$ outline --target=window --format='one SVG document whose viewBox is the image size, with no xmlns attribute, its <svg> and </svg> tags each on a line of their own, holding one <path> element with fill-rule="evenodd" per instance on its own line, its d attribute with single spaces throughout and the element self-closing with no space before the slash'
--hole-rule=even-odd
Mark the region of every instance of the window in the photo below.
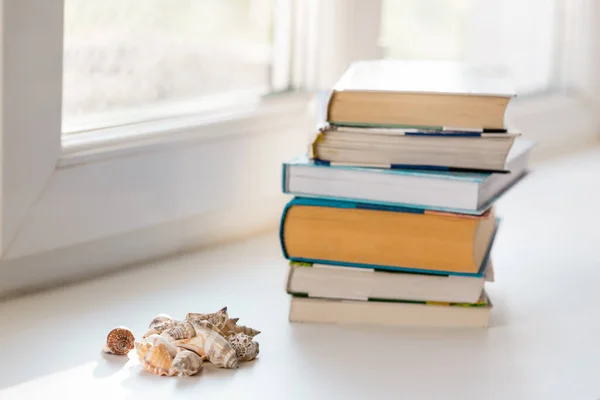
<svg viewBox="0 0 600 400">
<path fill-rule="evenodd" d="M 563 28 L 564 16 L 559 13 L 560 7 L 565 0 L 554 1 L 538 0 L 529 1 L 511 0 L 490 0 L 485 2 L 474 0 L 382 0 L 381 42 L 385 57 L 408 59 L 444 60 L 463 61 L 484 64 L 508 66 L 514 76 L 517 89 L 520 95 L 545 91 L 556 83 L 558 73 L 557 69 L 558 45 L 557 41 Z"/>
<path fill-rule="evenodd" d="M 260 96 L 271 91 L 271 75 L 274 55 L 274 24 L 275 0 L 65 0 L 63 100 L 63 132 L 77 132 L 87 129 L 214 109 L 236 102 L 240 99 Z"/>
<path fill-rule="evenodd" d="M 473 4 L 472 0 L 455 0 L 451 1 L 439 0 L 384 0 L 382 8 L 381 35 L 380 44 L 383 49 L 385 57 L 400 59 L 445 60 L 459 61 L 465 58 L 468 35 L 468 25 Z"/>
</svg>

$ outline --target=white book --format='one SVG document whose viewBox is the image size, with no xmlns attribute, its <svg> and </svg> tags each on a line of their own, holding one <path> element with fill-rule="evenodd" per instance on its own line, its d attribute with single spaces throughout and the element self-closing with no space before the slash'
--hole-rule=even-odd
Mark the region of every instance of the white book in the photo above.
<svg viewBox="0 0 600 400">
<path fill-rule="evenodd" d="M 287 282 L 287 292 L 291 294 L 307 295 L 311 297 L 363 300 L 375 299 L 390 300 L 432 301 L 458 303 L 476 303 L 479 299 L 484 288 L 485 282 L 494 282 L 492 261 L 487 264 L 484 275 L 480 277 L 474 277 L 454 275 L 443 275 L 384 271 L 366 268 L 336 266 L 320 264 L 304 263 L 291 261 Z"/>
<path fill-rule="evenodd" d="M 500 195 L 527 173 L 529 157 L 535 142 L 523 139 L 517 139 L 512 147 L 508 156 L 506 166 L 510 173 L 492 173 L 397 169 L 391 169 L 322 165 L 309 160 L 306 155 L 284 163 L 283 170 L 283 192 L 297 196 L 372 203 L 385 205 L 435 209 L 442 211 L 482 215 Z"/>
<path fill-rule="evenodd" d="M 485 292 L 483 298 L 483 304 L 476 306 L 391 302 L 329 299 L 302 297 L 292 297 L 288 321 L 298 323 L 328 323 L 344 325 L 369 325 L 407 327 L 483 328 L 488 327 L 492 306 Z"/>
</svg>

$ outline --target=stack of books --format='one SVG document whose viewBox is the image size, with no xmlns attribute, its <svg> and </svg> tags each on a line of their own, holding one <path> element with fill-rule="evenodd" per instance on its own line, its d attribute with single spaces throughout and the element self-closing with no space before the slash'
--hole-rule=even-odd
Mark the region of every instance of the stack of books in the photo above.
<svg viewBox="0 0 600 400">
<path fill-rule="evenodd" d="M 505 110 L 515 94 L 508 74 L 457 64 L 374 60 L 354 63 L 344 73 L 327 98 L 325 121 L 317 130 L 307 153 L 283 164 L 283 192 L 294 196 L 283 211 L 280 230 L 281 248 L 290 265 L 285 289 L 291 296 L 289 319 L 294 322 L 454 327 L 488 327 L 492 304 L 483 284 L 495 281 L 491 252 L 500 221 L 494 206 L 495 201 L 528 173 L 528 159 L 534 144 L 505 126 Z"/>
</svg>

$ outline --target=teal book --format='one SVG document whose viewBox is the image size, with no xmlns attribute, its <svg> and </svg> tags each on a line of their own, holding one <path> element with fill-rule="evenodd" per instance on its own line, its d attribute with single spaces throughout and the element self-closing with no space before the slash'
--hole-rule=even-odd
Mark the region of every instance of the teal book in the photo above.
<svg viewBox="0 0 600 400">
<path fill-rule="evenodd" d="M 515 141 L 507 160 L 508 173 L 465 172 L 461 171 L 439 170 L 400 169 L 328 165 L 311 160 L 306 154 L 282 164 L 282 189 L 284 193 L 307 198 L 321 198 L 342 201 L 365 202 L 382 205 L 434 210 L 455 213 L 482 215 L 489 209 L 499 197 L 528 174 L 529 155 L 535 144 L 531 141 L 519 139 Z"/>
<path fill-rule="evenodd" d="M 481 215 L 449 213 L 426 209 L 323 199 L 296 197 L 285 206 L 280 225 L 280 243 L 284 258 L 293 261 L 402 272 L 479 277 L 484 276 L 489 261 L 491 249 L 500 223 L 493 208 Z"/>
</svg>

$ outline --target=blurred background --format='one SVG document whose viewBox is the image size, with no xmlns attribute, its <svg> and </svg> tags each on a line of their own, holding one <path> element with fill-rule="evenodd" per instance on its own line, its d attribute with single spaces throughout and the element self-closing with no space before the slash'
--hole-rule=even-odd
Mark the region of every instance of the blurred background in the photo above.
<svg viewBox="0 0 600 400">
<path fill-rule="evenodd" d="M 576 111 L 578 100 L 595 105 L 597 80 L 593 73 L 597 59 L 594 30 L 597 8 L 592 1 L 534 0 L 525 3 L 514 0 L 481 2 L 473 0 L 404 0 L 348 1 L 334 0 L 329 2 L 281 0 L 180 0 L 175 4 L 167 0 L 151 0 L 140 2 L 133 0 L 65 0 L 64 32 L 63 131 L 66 135 L 104 127 L 230 107 L 242 98 L 250 101 L 284 91 L 328 90 L 349 62 L 363 58 L 388 58 L 412 60 L 445 60 L 506 66 L 512 71 L 519 98 L 562 95 L 571 99 L 553 98 L 553 103 L 538 103 L 542 107 L 566 107 L 585 121 L 580 129 L 585 130 L 592 117 Z M 539 131 L 517 110 L 511 116 L 533 133 Z"/>
</svg>

